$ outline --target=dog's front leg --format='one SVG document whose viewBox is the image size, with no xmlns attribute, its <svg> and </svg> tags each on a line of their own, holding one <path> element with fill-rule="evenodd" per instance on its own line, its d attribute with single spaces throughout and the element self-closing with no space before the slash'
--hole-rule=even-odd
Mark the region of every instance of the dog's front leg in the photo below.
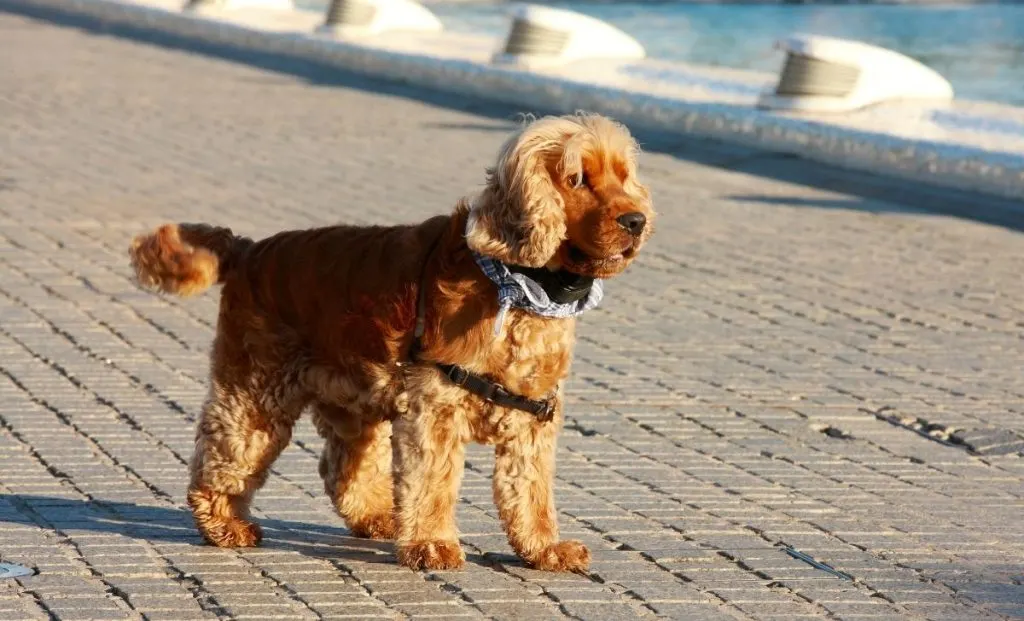
<svg viewBox="0 0 1024 621">
<path fill-rule="evenodd" d="M 455 406 L 435 407 L 422 403 L 401 414 L 392 424 L 392 437 L 397 556 L 400 563 L 414 569 L 454 569 L 463 566 L 465 557 L 458 540 L 455 515 L 458 493 L 464 468 L 464 442 L 456 422 L 462 419 Z"/>
<path fill-rule="evenodd" d="M 544 423 L 530 420 L 515 428 L 515 432 L 500 438 L 496 445 L 496 456 L 493 482 L 495 502 L 511 545 L 520 557 L 533 567 L 542 570 L 584 572 L 589 567 L 590 555 L 588 550 L 581 542 L 573 540 L 559 541 L 559 534 L 553 487 L 556 438 L 560 424 L 555 420 Z"/>
</svg>

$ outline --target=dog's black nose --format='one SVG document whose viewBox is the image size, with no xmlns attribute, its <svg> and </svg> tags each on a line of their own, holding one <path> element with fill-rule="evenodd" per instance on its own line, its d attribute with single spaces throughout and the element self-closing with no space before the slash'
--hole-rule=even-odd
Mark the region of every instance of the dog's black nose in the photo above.
<svg viewBox="0 0 1024 621">
<path fill-rule="evenodd" d="M 617 222 L 632 235 L 637 236 L 641 234 L 646 224 L 646 217 L 643 213 L 637 212 L 631 212 L 618 217 Z"/>
</svg>

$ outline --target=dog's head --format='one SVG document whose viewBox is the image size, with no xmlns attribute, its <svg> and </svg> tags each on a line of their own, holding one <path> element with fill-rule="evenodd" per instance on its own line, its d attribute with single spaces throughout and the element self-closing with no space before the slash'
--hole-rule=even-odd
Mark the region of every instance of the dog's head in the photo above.
<svg viewBox="0 0 1024 621">
<path fill-rule="evenodd" d="M 614 277 L 629 265 L 651 233 L 654 214 L 648 190 L 636 178 L 638 146 L 626 128 L 604 116 L 582 115 L 547 117 L 528 123 L 502 145 L 496 166 L 488 171 L 487 187 L 472 206 L 467 241 L 471 249 L 509 264 L 565 270 L 580 275 L 602 278 Z"/>
</svg>

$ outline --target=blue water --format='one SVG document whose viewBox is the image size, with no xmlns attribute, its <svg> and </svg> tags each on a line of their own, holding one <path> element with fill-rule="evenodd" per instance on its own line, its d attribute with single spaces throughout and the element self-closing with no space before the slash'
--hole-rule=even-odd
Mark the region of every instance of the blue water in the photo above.
<svg viewBox="0 0 1024 621">
<path fill-rule="evenodd" d="M 1008 4 L 958 6 L 836 5 L 782 5 L 690 4 L 675 2 L 592 2 L 571 1 L 546 4 L 585 13 L 613 24 L 640 40 L 651 57 L 738 68 L 776 71 L 781 58 L 770 49 L 774 40 L 796 31 L 855 39 L 900 51 L 936 69 L 953 84 L 958 98 L 989 100 L 1024 105 L 1024 6 Z M 457 3 L 429 4 L 448 30 L 503 35 L 507 27 L 506 4 Z"/>
</svg>

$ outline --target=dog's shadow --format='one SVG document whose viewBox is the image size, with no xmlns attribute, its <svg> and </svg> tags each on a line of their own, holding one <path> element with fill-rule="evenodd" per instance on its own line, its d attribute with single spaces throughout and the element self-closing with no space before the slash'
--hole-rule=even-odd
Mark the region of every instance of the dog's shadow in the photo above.
<svg viewBox="0 0 1024 621">
<path fill-rule="evenodd" d="M 15 524 L 37 526 L 44 529 L 61 532 L 73 538 L 76 533 L 111 534 L 147 541 L 159 548 L 161 543 L 189 544 L 210 549 L 197 532 L 190 513 L 183 509 L 167 505 L 140 505 L 122 501 L 96 500 L 91 501 L 24 494 L 0 494 L 0 530 Z M 261 517 L 256 517 L 265 534 L 259 547 L 250 550 L 292 551 L 308 557 L 338 562 L 397 564 L 393 542 L 355 538 L 345 527 Z M 467 561 L 488 565 L 490 561 L 468 555 Z"/>
</svg>

